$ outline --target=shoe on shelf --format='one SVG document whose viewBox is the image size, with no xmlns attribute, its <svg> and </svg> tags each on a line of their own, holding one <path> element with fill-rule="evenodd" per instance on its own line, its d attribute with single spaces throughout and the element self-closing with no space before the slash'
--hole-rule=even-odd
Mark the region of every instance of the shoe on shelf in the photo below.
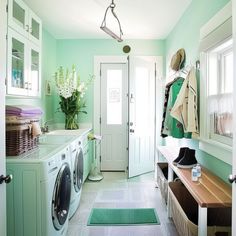
<svg viewBox="0 0 236 236">
<path fill-rule="evenodd" d="M 182 159 L 178 162 L 177 167 L 182 168 L 191 168 L 197 165 L 197 161 L 195 157 L 195 150 L 193 149 L 187 149 L 185 152 L 185 153 Z"/>
<path fill-rule="evenodd" d="M 173 165 L 177 165 L 179 161 L 183 158 L 186 150 L 190 148 L 186 147 L 181 147 L 179 151 L 179 154 L 177 158 L 173 161 Z"/>
</svg>

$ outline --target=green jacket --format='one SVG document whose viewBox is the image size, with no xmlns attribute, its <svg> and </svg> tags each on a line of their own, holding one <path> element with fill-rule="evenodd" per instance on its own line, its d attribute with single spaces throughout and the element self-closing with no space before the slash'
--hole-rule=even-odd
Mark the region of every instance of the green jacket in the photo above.
<svg viewBox="0 0 236 236">
<path fill-rule="evenodd" d="M 176 79 L 175 80 L 171 86 L 170 89 L 169 93 L 169 97 L 167 106 L 166 115 L 164 123 L 164 128 L 163 133 L 169 136 L 171 136 L 175 138 L 191 138 L 191 133 L 184 133 L 183 126 L 181 123 L 170 115 L 171 110 L 174 105 L 175 102 L 181 88 L 184 81 L 184 79 L 180 77 Z"/>
</svg>

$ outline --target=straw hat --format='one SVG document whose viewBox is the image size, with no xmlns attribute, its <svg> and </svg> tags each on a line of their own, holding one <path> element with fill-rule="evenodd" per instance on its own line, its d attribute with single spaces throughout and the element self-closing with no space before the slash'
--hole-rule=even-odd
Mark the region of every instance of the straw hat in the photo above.
<svg viewBox="0 0 236 236">
<path fill-rule="evenodd" d="M 185 63 L 185 50 L 182 48 L 178 50 L 173 56 L 171 60 L 170 66 L 172 70 L 177 71 L 183 68 Z"/>
</svg>

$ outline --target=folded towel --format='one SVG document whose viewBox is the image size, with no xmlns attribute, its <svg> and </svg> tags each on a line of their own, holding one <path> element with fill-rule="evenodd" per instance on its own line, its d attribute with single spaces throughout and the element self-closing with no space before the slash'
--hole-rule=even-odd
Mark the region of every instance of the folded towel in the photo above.
<svg viewBox="0 0 236 236">
<path fill-rule="evenodd" d="M 11 112 L 7 111 L 6 114 L 6 116 L 14 116 L 23 117 L 27 117 L 31 118 L 32 117 L 39 117 L 43 114 L 41 113 L 29 113 L 15 112 Z"/>
<path fill-rule="evenodd" d="M 33 114 L 42 115 L 43 113 L 42 109 L 40 107 L 36 107 L 28 105 L 18 105 L 14 106 L 6 105 L 6 114 L 13 115 L 23 116 L 27 115 L 26 116 L 30 114 L 31 115 Z"/>
</svg>

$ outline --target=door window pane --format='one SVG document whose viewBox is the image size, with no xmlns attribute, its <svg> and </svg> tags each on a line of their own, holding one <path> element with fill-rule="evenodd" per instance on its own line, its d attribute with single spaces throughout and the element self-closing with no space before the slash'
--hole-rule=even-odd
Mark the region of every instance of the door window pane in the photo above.
<svg viewBox="0 0 236 236">
<path fill-rule="evenodd" d="M 12 86 L 15 87 L 20 88 L 24 88 L 24 49 L 24 44 L 14 38 L 12 38 Z"/>
<path fill-rule="evenodd" d="M 107 73 L 107 124 L 110 125 L 121 125 L 122 123 L 122 71 L 120 70 L 108 70 Z"/>
</svg>

